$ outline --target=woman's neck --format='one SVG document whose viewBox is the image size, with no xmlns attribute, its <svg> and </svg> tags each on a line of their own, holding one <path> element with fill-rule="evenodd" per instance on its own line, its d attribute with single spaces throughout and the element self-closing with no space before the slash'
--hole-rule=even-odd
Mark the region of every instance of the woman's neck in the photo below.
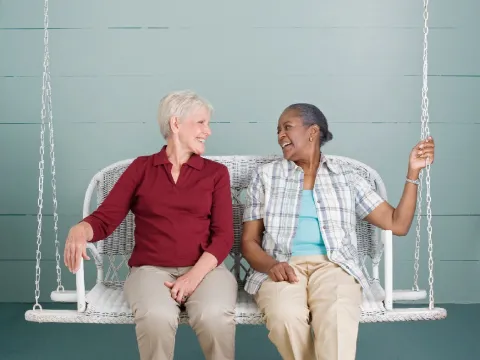
<svg viewBox="0 0 480 360">
<path fill-rule="evenodd" d="M 186 149 L 174 139 L 170 137 L 167 142 L 166 153 L 169 160 L 175 168 L 179 168 L 188 161 L 192 154 L 192 152 Z"/>
<path fill-rule="evenodd" d="M 307 175 L 311 175 L 316 174 L 318 167 L 320 162 L 321 154 L 320 152 L 315 152 L 310 156 L 304 159 L 299 160 L 295 162 L 298 166 L 302 168 L 306 176 Z"/>
</svg>

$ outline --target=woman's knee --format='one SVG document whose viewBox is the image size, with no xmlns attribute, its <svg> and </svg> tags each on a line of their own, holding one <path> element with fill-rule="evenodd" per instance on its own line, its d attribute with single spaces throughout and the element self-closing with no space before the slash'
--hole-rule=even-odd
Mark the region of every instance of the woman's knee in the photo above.
<svg viewBox="0 0 480 360">
<path fill-rule="evenodd" d="M 273 305 L 267 306 L 265 310 L 265 315 L 268 327 L 273 328 L 277 326 L 284 326 L 289 324 L 308 323 L 310 315 L 309 309 L 305 306 L 298 304 L 286 302 L 284 303 L 277 303 Z"/>
<path fill-rule="evenodd" d="M 135 321 L 136 325 L 144 331 L 151 333 L 161 333 L 168 330 L 172 331 L 176 331 L 178 327 L 179 318 L 178 317 L 178 313 L 167 308 L 167 309 L 157 306 L 159 307 L 147 308 L 141 308 L 137 309 L 134 313 Z"/>
<path fill-rule="evenodd" d="M 235 277 L 223 266 L 219 266 L 205 277 L 203 281 L 190 297 L 186 304 L 186 306 L 192 328 L 197 329 L 204 328 L 214 332 L 222 331 L 226 327 L 234 326 L 237 297 L 237 283 Z"/>
<path fill-rule="evenodd" d="M 223 329 L 235 326 L 235 313 L 236 303 L 226 303 L 220 304 L 212 300 L 190 308 L 188 312 L 190 325 L 195 329 L 204 329 L 213 332 L 223 331 Z"/>
</svg>

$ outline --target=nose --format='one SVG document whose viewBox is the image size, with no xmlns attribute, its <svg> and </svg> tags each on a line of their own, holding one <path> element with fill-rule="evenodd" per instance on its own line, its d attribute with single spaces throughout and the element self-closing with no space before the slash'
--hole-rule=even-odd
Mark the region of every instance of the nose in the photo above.
<svg viewBox="0 0 480 360">
<path fill-rule="evenodd" d="M 280 129 L 277 135 L 278 139 L 278 143 L 279 142 L 285 137 L 285 133 L 281 130 Z"/>
<path fill-rule="evenodd" d="M 211 129 L 209 125 L 207 125 L 206 124 L 205 129 L 204 131 L 206 135 L 209 136 L 211 135 Z"/>
</svg>

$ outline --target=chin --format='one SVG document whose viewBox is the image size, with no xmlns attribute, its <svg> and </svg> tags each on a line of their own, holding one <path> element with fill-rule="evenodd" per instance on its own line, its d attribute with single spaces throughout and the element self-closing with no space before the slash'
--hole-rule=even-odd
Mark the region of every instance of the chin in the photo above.
<svg viewBox="0 0 480 360">
<path fill-rule="evenodd" d="M 199 145 L 201 146 L 197 146 L 192 149 L 193 152 L 198 155 L 203 155 L 205 152 L 205 146 Z"/>
<path fill-rule="evenodd" d="M 293 152 L 291 152 L 287 150 L 288 151 L 283 151 L 283 148 L 282 150 L 282 154 L 284 159 L 288 160 L 292 160 L 293 154 L 294 156 Z"/>
</svg>

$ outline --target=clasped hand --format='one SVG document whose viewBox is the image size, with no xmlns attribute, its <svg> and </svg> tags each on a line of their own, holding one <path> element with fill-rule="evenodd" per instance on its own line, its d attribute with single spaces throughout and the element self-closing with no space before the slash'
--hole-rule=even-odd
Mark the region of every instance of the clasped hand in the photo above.
<svg viewBox="0 0 480 360">
<path fill-rule="evenodd" d="M 174 282 L 165 281 L 164 285 L 170 288 L 170 292 L 172 297 L 177 303 L 181 304 L 185 302 L 188 298 L 195 290 L 199 284 L 201 280 L 195 275 L 190 273 L 187 273 L 177 278 Z"/>
</svg>

